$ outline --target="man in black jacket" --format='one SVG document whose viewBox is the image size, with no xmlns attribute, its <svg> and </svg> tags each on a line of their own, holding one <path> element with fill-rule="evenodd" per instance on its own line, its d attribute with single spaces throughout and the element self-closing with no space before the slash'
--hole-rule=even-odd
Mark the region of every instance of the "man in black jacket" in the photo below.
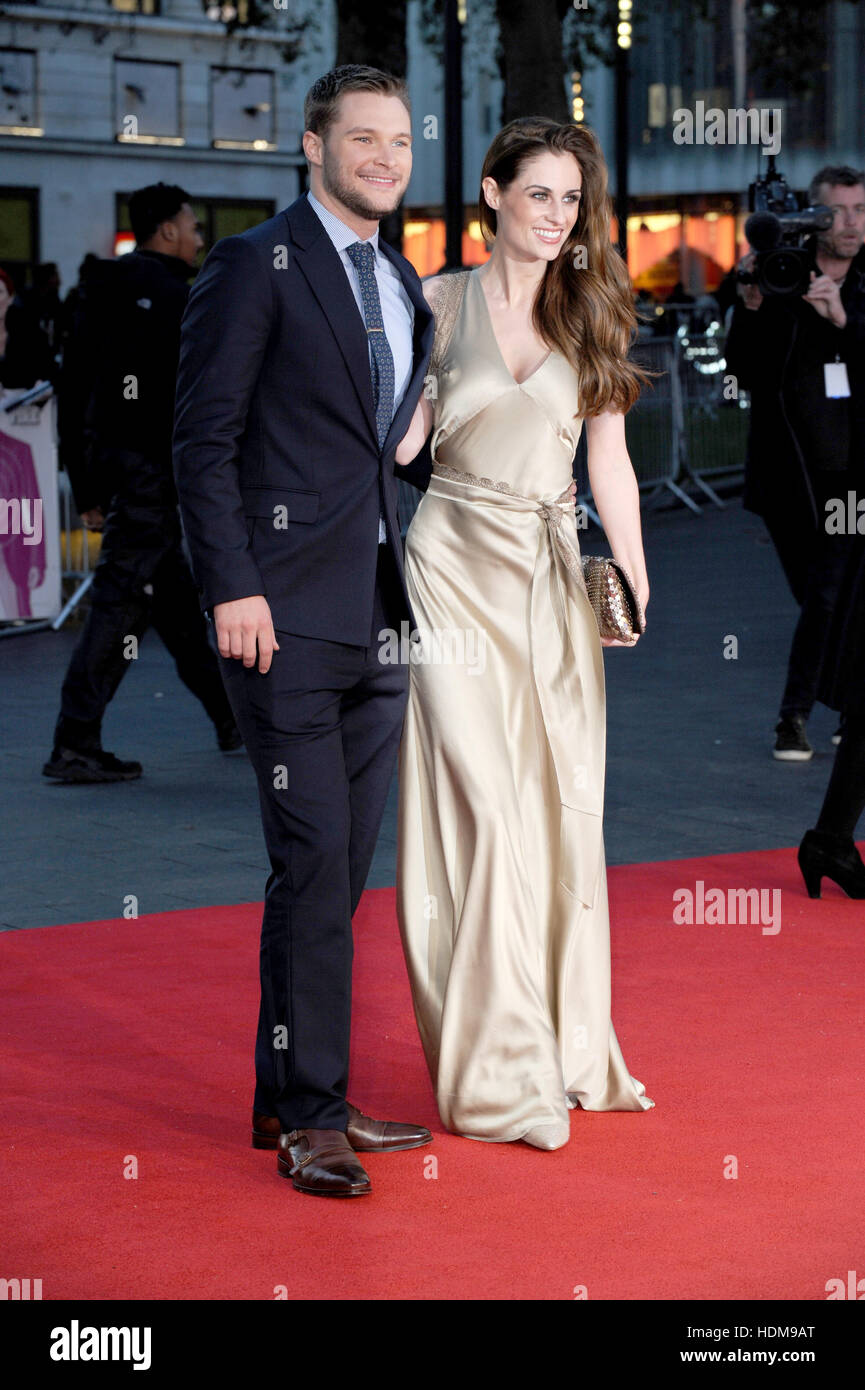
<svg viewBox="0 0 865 1390">
<path fill-rule="evenodd" d="M 432 1138 L 425 1126 L 372 1120 L 347 1101 L 351 1010 L 352 920 L 364 887 L 394 769 L 407 696 L 407 668 L 380 660 L 380 642 L 412 618 L 405 582 L 394 469 L 397 446 L 407 431 L 424 383 L 435 326 L 414 267 L 379 238 L 379 221 L 401 203 L 411 170 L 410 114 L 404 81 L 363 65 L 342 65 L 319 79 L 306 96 L 303 147 L 310 169 L 310 192 L 258 227 L 216 243 L 193 289 L 183 323 L 173 455 L 183 517 L 204 610 L 212 611 L 226 685 L 258 780 L 263 827 L 272 869 L 266 885 L 260 952 L 261 1001 L 255 1052 L 252 1141 L 256 1148 L 279 1148 L 278 1168 L 301 1192 L 338 1198 L 367 1194 L 372 1185 L 356 1154 L 421 1146 Z"/>
<path fill-rule="evenodd" d="M 834 224 L 819 236 L 816 257 L 819 273 L 812 272 L 810 289 L 804 296 L 763 296 L 755 285 L 741 286 L 727 341 L 726 361 L 739 386 L 751 391 L 751 425 L 746 466 L 745 507 L 763 517 L 801 612 L 792 643 L 773 756 L 784 761 L 807 761 L 814 754 L 804 729 L 816 696 L 830 620 L 837 601 L 849 549 L 850 535 L 831 526 L 832 499 L 846 500 L 850 489 L 861 496 L 865 469 L 865 173 L 845 166 L 828 166 L 817 172 L 808 190 L 809 204 L 826 203 L 834 211 Z M 750 268 L 754 258 L 748 255 L 742 264 Z"/>
<path fill-rule="evenodd" d="M 61 419 L 68 434 L 63 454 L 78 508 L 86 527 L 102 531 L 101 551 L 91 590 L 91 607 L 64 680 L 52 754 L 42 773 L 63 782 L 107 782 L 140 777 L 139 762 L 121 761 L 101 747 L 103 713 L 137 652 L 137 644 L 148 626 L 155 627 L 175 661 L 178 673 L 214 723 L 220 748 L 227 752 L 241 745 L 184 550 L 171 455 L 174 401 L 181 321 L 202 240 L 187 194 L 179 187 L 158 184 L 138 190 L 130 199 L 130 217 L 138 248 L 116 262 L 96 262 L 88 274 L 80 332 L 68 355 Z"/>
</svg>

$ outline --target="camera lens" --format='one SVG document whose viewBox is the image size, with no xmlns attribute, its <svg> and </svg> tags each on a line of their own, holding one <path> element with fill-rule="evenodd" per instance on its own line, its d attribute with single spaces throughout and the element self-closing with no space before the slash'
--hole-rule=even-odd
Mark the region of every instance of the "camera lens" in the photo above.
<svg viewBox="0 0 865 1390">
<path fill-rule="evenodd" d="M 765 253 L 760 269 L 766 293 L 780 295 L 803 293 L 807 290 L 809 282 L 807 260 L 800 250 L 782 248 Z"/>
</svg>

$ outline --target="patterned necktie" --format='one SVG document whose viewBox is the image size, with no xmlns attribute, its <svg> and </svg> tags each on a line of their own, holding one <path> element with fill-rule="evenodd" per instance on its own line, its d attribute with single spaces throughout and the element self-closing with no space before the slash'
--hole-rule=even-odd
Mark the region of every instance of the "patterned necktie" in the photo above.
<svg viewBox="0 0 865 1390">
<path fill-rule="evenodd" d="M 374 269 L 374 251 L 371 244 L 359 241 L 347 247 L 347 252 L 358 273 L 368 340 L 372 349 L 372 379 L 379 446 L 383 443 L 392 422 L 395 387 L 395 374 L 393 357 L 384 329 L 380 299 Z"/>
</svg>

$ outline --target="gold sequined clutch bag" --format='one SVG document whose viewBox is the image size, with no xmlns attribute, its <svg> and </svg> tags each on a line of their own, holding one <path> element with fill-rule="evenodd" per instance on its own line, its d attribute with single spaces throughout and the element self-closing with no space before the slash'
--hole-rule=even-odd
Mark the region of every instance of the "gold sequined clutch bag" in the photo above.
<svg viewBox="0 0 865 1390">
<path fill-rule="evenodd" d="M 597 619 L 600 637 L 629 642 L 635 633 L 642 634 L 645 630 L 645 615 L 631 578 L 621 564 L 614 559 L 600 556 L 584 556 L 581 562 L 588 595 Z"/>
</svg>

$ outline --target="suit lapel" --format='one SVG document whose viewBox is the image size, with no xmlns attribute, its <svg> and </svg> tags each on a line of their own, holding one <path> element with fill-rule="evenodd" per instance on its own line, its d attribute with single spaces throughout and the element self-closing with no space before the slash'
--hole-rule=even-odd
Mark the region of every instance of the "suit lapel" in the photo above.
<svg viewBox="0 0 865 1390">
<path fill-rule="evenodd" d="M 302 196 L 284 212 L 294 241 L 302 253 L 296 256 L 296 263 L 307 280 L 327 319 L 338 344 L 374 438 L 377 434 L 370 367 L 367 333 L 338 253 L 306 196 Z"/>
<path fill-rule="evenodd" d="M 411 422 L 419 395 L 423 376 L 431 351 L 434 333 L 434 317 L 422 293 L 404 273 L 401 260 L 389 245 L 379 238 L 379 246 L 385 256 L 396 266 L 407 294 L 415 308 L 413 340 L 413 369 L 412 376 L 400 404 L 395 413 L 382 448 L 382 453 L 386 455 L 389 449 L 394 449 L 405 434 Z"/>
<path fill-rule="evenodd" d="M 378 440 L 366 331 L 340 257 L 304 193 L 283 212 L 295 244 L 300 253 L 294 258 L 322 309 L 334 334 L 376 444 Z M 415 308 L 413 343 L 413 371 L 410 383 L 394 416 L 381 453 L 395 447 L 408 428 L 420 388 L 423 372 L 430 354 L 434 332 L 434 318 L 422 294 L 405 274 L 401 260 L 388 244 L 380 239 L 379 246 L 383 253 L 397 268 L 405 289 Z"/>
</svg>

